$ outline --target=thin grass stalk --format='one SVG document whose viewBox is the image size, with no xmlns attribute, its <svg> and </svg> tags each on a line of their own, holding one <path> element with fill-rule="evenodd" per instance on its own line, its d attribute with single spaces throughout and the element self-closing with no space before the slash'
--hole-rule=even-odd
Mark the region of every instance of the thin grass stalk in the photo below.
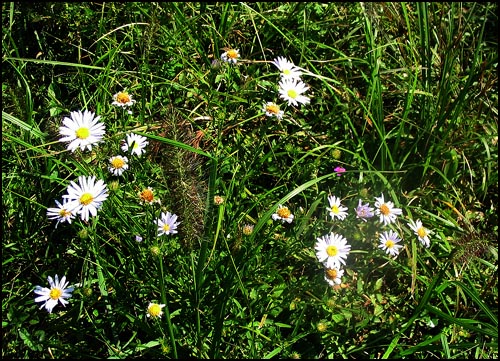
<svg viewBox="0 0 500 361">
<path fill-rule="evenodd" d="M 194 285 L 195 305 L 196 305 L 195 312 L 196 317 L 195 321 L 196 335 L 196 342 L 200 355 L 202 354 L 203 341 L 201 333 L 201 320 L 200 313 L 201 315 L 200 304 L 201 297 L 200 292 L 200 288 L 198 285 L 198 277 L 196 272 L 197 268 L 195 264 L 194 255 L 195 254 L 191 254 L 191 264 L 192 276 L 194 281 Z"/>
<path fill-rule="evenodd" d="M 107 262 L 105 258 L 101 256 L 101 246 L 99 245 L 97 233 L 96 231 L 98 222 L 98 215 L 96 215 L 94 219 L 90 223 L 90 229 L 87 229 L 90 246 L 95 259 L 95 271 L 97 275 L 98 285 L 100 293 L 103 298 L 105 302 L 105 306 L 106 310 L 112 319 L 114 314 L 110 303 L 108 298 L 109 294 L 105 274 L 105 266 Z M 112 329 L 112 334 L 114 339 L 116 340 L 117 336 L 116 332 Z M 114 349 L 108 345 L 109 348 L 114 351 Z"/>
<path fill-rule="evenodd" d="M 173 327 L 170 316 L 168 301 L 166 297 L 164 275 L 163 262 L 163 257 L 159 257 L 160 281 L 160 290 L 161 294 L 162 304 L 165 304 L 164 310 L 167 323 L 167 327 L 169 336 L 171 341 L 173 356 L 176 360 L 178 358 L 177 353 L 176 342 Z"/>
<path fill-rule="evenodd" d="M 366 41 L 368 48 L 367 54 L 370 74 L 368 80 L 367 98 L 369 99 L 368 108 L 369 113 L 365 115 L 371 118 L 372 123 L 375 127 L 378 134 L 379 146 L 372 159 L 372 162 L 379 165 L 379 169 L 383 171 L 387 169 L 387 161 L 389 158 L 391 165 L 391 169 L 395 168 L 390 151 L 386 142 L 386 134 L 384 122 L 383 97 L 380 74 L 380 64 L 382 56 L 382 47 L 378 45 L 376 41 L 377 35 L 377 30 L 373 26 L 371 16 L 367 11 L 363 3 L 361 3 L 364 15 L 365 33 Z M 380 154 L 380 162 L 377 162 L 377 158 Z"/>
<path fill-rule="evenodd" d="M 428 4 L 424 2 L 416 2 L 418 25 L 419 39 L 420 45 L 415 44 L 419 51 L 421 65 L 421 87 L 425 92 L 433 94 L 432 83 L 431 85 L 432 54 L 431 43 L 429 31 L 429 11 Z M 414 146 L 419 154 L 426 154 L 430 153 L 428 148 L 431 137 L 434 141 L 436 136 L 431 130 L 434 129 L 436 115 L 432 108 L 432 102 L 430 98 L 424 96 L 419 98 L 420 109 L 418 126 L 424 131 L 416 133 L 420 135 L 414 143 Z M 426 157 L 427 166 L 431 157 Z M 424 167 L 422 178 L 425 173 L 426 167 Z M 445 56 L 445 61 L 450 58 Z M 426 143 L 422 147 L 422 142 Z"/>
<path fill-rule="evenodd" d="M 432 56 L 430 45 L 429 26 L 428 11 L 428 3 L 424 2 L 416 2 L 417 11 L 417 15 L 419 27 L 419 33 L 420 47 L 419 47 L 422 66 L 422 81 L 423 89 L 430 92 L 430 70 L 432 66 Z M 427 119 L 428 115 L 427 111 L 420 116 L 422 120 Z M 423 107 L 426 111 L 427 107 Z"/>
<path fill-rule="evenodd" d="M 29 84 L 26 78 L 22 73 L 21 68 L 20 70 L 17 66 L 13 66 L 14 69 L 18 75 L 22 82 L 20 82 L 24 85 L 26 97 L 25 98 L 26 105 L 24 109 L 26 110 L 25 117 L 25 121 L 29 124 L 34 127 L 33 120 L 33 104 L 32 95 Z M 25 62 L 23 67 L 24 69 L 28 66 Z"/>
</svg>

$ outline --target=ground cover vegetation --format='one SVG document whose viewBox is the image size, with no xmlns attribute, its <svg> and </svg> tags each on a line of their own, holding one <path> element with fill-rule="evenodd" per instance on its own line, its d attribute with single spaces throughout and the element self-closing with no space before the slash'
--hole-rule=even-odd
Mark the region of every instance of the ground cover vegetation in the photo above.
<svg viewBox="0 0 500 361">
<path fill-rule="evenodd" d="M 2 358 L 498 358 L 498 20 L 497 3 L 314 3 L 194 3 L 122 3 L 2 3 Z"/>
</svg>

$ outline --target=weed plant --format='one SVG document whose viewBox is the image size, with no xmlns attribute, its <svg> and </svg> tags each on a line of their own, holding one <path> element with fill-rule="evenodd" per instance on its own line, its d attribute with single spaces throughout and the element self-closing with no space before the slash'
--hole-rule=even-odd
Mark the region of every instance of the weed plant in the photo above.
<svg viewBox="0 0 500 361">
<path fill-rule="evenodd" d="M 230 3 L 10 3 L 2 3 L 2 354 L 3 358 L 498 358 L 498 11 L 496 3 Z"/>
</svg>

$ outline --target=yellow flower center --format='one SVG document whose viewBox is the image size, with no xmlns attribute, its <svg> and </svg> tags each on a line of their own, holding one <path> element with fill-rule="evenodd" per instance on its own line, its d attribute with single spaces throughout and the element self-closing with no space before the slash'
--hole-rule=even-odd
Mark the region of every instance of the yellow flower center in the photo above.
<svg viewBox="0 0 500 361">
<path fill-rule="evenodd" d="M 120 169 L 125 165 L 125 161 L 122 158 L 116 157 L 111 161 L 112 166 L 116 169 Z"/>
<path fill-rule="evenodd" d="M 140 194 L 139 196 L 141 200 L 151 203 L 154 199 L 153 191 L 152 190 L 148 188 L 149 189 L 144 189 Z"/>
<path fill-rule="evenodd" d="M 385 203 L 380 206 L 380 212 L 385 216 L 389 215 L 390 213 L 390 209 Z"/>
<path fill-rule="evenodd" d="M 227 56 L 232 59 L 237 59 L 238 57 L 239 56 L 237 51 L 233 49 L 232 49 L 228 51 L 227 52 Z"/>
<path fill-rule="evenodd" d="M 170 229 L 170 225 L 168 224 L 164 224 L 163 226 L 163 230 L 166 232 L 168 232 Z"/>
<path fill-rule="evenodd" d="M 85 139 L 89 137 L 90 133 L 89 129 L 84 127 L 80 127 L 76 132 L 76 137 L 80 139 Z"/>
<path fill-rule="evenodd" d="M 68 217 L 71 215 L 71 211 L 70 213 L 69 211 L 65 209 L 61 209 L 59 212 L 59 216 L 64 217 Z"/>
<path fill-rule="evenodd" d="M 148 311 L 150 315 L 154 317 L 158 317 L 161 313 L 162 312 L 161 309 L 160 305 L 156 304 L 152 304 L 151 306 L 150 304 Z"/>
<path fill-rule="evenodd" d="M 122 104 L 126 104 L 130 102 L 132 100 L 127 92 L 119 92 L 116 99 L 117 102 Z"/>
<path fill-rule="evenodd" d="M 326 251 L 329 257 L 333 257 L 337 255 L 338 253 L 338 248 L 335 246 L 331 245 L 326 248 Z"/>
<path fill-rule="evenodd" d="M 327 324 L 323 322 L 319 322 L 317 325 L 317 330 L 320 332 L 325 332 L 327 330 L 328 326 Z"/>
<path fill-rule="evenodd" d="M 266 111 L 270 113 L 277 114 L 279 113 L 280 109 L 276 104 L 271 104 L 266 106 Z"/>
<path fill-rule="evenodd" d="M 243 234 L 248 235 L 250 235 L 253 231 L 254 226 L 252 225 L 245 225 L 243 228 Z"/>
<path fill-rule="evenodd" d="M 290 69 L 284 69 L 283 72 L 286 76 L 287 75 L 291 74 L 291 73 Z"/>
<path fill-rule="evenodd" d="M 80 203 L 86 206 L 87 205 L 88 205 L 94 200 L 93 196 L 89 193 L 84 193 L 80 198 Z"/>
<path fill-rule="evenodd" d="M 387 248 L 393 248 L 395 244 L 396 243 L 391 240 L 387 240 L 385 244 Z"/>
<path fill-rule="evenodd" d="M 289 90 L 288 90 L 287 94 L 290 98 L 295 99 L 298 95 L 298 94 L 295 90 L 291 89 Z"/>
<path fill-rule="evenodd" d="M 421 238 L 425 238 L 427 235 L 427 234 L 426 230 L 422 227 L 420 227 L 417 231 L 418 236 Z"/>
<path fill-rule="evenodd" d="M 337 277 L 338 271 L 335 269 L 327 269 L 326 271 L 326 275 L 329 279 L 333 280 Z"/>
<path fill-rule="evenodd" d="M 339 209 L 337 205 L 333 205 L 331 208 L 331 210 L 334 214 L 338 214 L 339 213 Z"/>
<path fill-rule="evenodd" d="M 55 300 L 59 299 L 62 295 L 63 292 L 58 288 L 52 288 L 50 291 L 49 295 L 51 299 Z"/>
<path fill-rule="evenodd" d="M 290 217 L 291 213 L 289 209 L 286 207 L 284 207 L 277 210 L 277 214 L 282 218 L 286 218 Z"/>
</svg>

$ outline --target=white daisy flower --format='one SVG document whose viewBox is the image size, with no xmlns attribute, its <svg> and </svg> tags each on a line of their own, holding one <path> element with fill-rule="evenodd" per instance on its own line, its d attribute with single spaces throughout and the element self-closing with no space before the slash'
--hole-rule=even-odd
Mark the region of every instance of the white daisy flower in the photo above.
<svg viewBox="0 0 500 361">
<path fill-rule="evenodd" d="M 344 274 L 344 270 L 343 269 L 333 268 L 325 268 L 325 275 L 324 277 L 330 286 L 333 286 L 341 284 L 341 278 Z"/>
<path fill-rule="evenodd" d="M 38 295 L 35 299 L 35 303 L 42 302 L 44 303 L 40 306 L 40 309 L 44 307 L 50 314 L 59 301 L 64 307 L 68 303 L 67 299 L 71 298 L 71 293 L 74 289 L 74 287 L 67 288 L 68 284 L 66 281 L 66 276 L 62 277 L 60 282 L 57 273 L 55 276 L 55 283 L 51 276 L 48 276 L 48 280 L 50 288 L 43 287 L 36 285 L 34 292 Z"/>
<path fill-rule="evenodd" d="M 161 304 L 153 303 L 150 302 L 148 306 L 146 315 L 149 317 L 155 318 L 160 317 L 164 314 L 163 313 L 162 309 L 166 306 L 165 304 Z"/>
<path fill-rule="evenodd" d="M 113 95 L 113 100 L 112 105 L 113 105 L 126 108 L 131 106 L 136 102 L 128 92 L 123 91 L 117 93 Z"/>
<path fill-rule="evenodd" d="M 94 216 L 97 214 L 97 210 L 102 207 L 103 202 L 108 198 L 107 187 L 101 179 L 96 182 L 95 176 L 80 176 L 78 179 L 78 184 L 72 181 L 67 189 L 67 194 L 63 195 L 64 198 L 73 203 L 70 207 L 74 207 L 71 211 L 80 215 L 82 220 L 88 221 L 90 215 Z"/>
<path fill-rule="evenodd" d="M 422 223 L 419 219 L 415 222 L 411 219 L 408 224 L 408 225 L 414 232 L 417 235 L 418 239 L 421 243 L 423 245 L 427 248 L 430 246 L 430 241 L 429 234 L 431 234 L 431 232 L 425 228 L 424 228 Z"/>
<path fill-rule="evenodd" d="M 268 117 L 273 117 L 273 116 L 281 120 L 284 114 L 284 111 L 280 110 L 280 108 L 276 103 L 272 102 L 267 102 L 263 107 L 263 111 L 265 112 Z"/>
<path fill-rule="evenodd" d="M 284 222 L 291 223 L 293 220 L 294 216 L 288 208 L 279 204 L 276 213 L 273 214 L 272 217 L 273 220 L 281 220 L 283 224 Z"/>
<path fill-rule="evenodd" d="M 63 120 L 63 126 L 59 127 L 59 132 L 63 137 L 58 140 L 61 142 L 70 142 L 67 149 L 73 152 L 79 147 L 82 151 L 86 149 L 91 150 L 92 146 L 100 142 L 105 134 L 105 124 L 99 122 L 101 116 L 94 117 L 94 113 L 87 110 L 85 110 L 83 114 L 81 111 L 75 111 L 70 113 L 70 118 L 66 117 Z"/>
<path fill-rule="evenodd" d="M 341 205 L 341 199 L 335 196 L 329 196 L 328 199 L 330 207 L 325 208 L 329 211 L 329 213 L 333 221 L 336 217 L 337 218 L 341 220 L 344 220 L 345 218 L 348 214 L 347 212 L 348 208 Z"/>
<path fill-rule="evenodd" d="M 275 59 L 274 59 L 271 63 L 277 67 L 281 73 L 280 75 L 282 79 L 292 79 L 299 80 L 302 75 L 302 73 L 299 67 L 295 65 L 294 64 L 294 63 L 287 60 L 287 59 L 283 57 L 279 57 Z"/>
<path fill-rule="evenodd" d="M 126 140 L 122 140 L 122 145 L 121 147 L 122 151 L 127 152 L 130 150 L 131 155 L 135 153 L 139 158 L 145 152 L 145 148 L 149 143 L 146 137 L 132 133 L 126 135 Z"/>
<path fill-rule="evenodd" d="M 161 212 L 161 217 L 156 221 L 158 228 L 158 236 L 173 234 L 177 233 L 177 227 L 180 223 L 181 222 L 176 222 L 178 217 L 178 216 L 167 211 L 166 213 Z"/>
<path fill-rule="evenodd" d="M 281 79 L 279 83 L 279 91 L 280 97 L 286 101 L 288 101 L 288 105 L 298 106 L 299 103 L 304 104 L 308 104 L 310 101 L 310 99 L 302 94 L 306 92 L 310 88 L 301 81 L 294 79 Z"/>
<path fill-rule="evenodd" d="M 317 258 L 321 262 L 328 268 L 333 269 L 340 269 L 341 265 L 345 265 L 345 260 L 351 249 L 351 246 L 347 244 L 347 240 L 342 236 L 333 232 L 329 234 L 322 237 L 317 238 L 317 242 L 315 246 Z"/>
<path fill-rule="evenodd" d="M 223 62 L 228 62 L 234 64 L 235 64 L 240 56 L 239 51 L 238 49 L 229 49 L 221 55 L 221 60 L 225 61 Z"/>
<path fill-rule="evenodd" d="M 75 216 L 75 213 L 68 207 L 72 205 L 70 205 L 68 199 L 64 199 L 62 204 L 57 200 L 55 200 L 57 207 L 51 208 L 47 208 L 47 217 L 52 220 L 58 220 L 55 227 L 56 229 L 60 222 L 67 222 L 71 224 L 72 220 Z"/>
<path fill-rule="evenodd" d="M 110 158 L 109 160 L 110 166 L 109 164 L 108 169 L 113 175 L 117 176 L 121 176 L 125 170 L 129 169 L 128 161 L 128 157 L 124 156 L 117 155 Z"/>
<path fill-rule="evenodd" d="M 401 240 L 396 232 L 395 232 L 391 230 L 390 231 L 386 231 L 382 233 L 379 239 L 380 243 L 378 247 L 385 251 L 392 256 L 395 256 L 399 254 L 399 250 L 404 247 L 402 245 L 398 244 Z"/>
<path fill-rule="evenodd" d="M 396 208 L 394 207 L 394 203 L 390 201 L 384 202 L 384 196 L 382 193 L 381 197 L 375 197 L 376 200 L 375 205 L 375 211 L 376 215 L 380 216 L 380 222 L 386 225 L 393 223 L 396 220 L 397 216 L 402 214 L 402 209 Z"/>
</svg>

